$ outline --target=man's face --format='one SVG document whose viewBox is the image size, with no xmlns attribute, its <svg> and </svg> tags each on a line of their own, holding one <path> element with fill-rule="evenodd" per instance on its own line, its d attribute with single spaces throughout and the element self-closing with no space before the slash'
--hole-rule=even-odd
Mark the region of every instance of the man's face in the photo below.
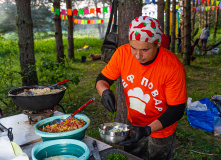
<svg viewBox="0 0 221 160">
<path fill-rule="evenodd" d="M 128 43 L 130 43 L 132 55 L 140 62 L 138 63 L 145 63 L 153 59 L 157 52 L 157 50 L 160 45 L 160 43 L 156 44 L 147 42 L 132 40 Z"/>
</svg>

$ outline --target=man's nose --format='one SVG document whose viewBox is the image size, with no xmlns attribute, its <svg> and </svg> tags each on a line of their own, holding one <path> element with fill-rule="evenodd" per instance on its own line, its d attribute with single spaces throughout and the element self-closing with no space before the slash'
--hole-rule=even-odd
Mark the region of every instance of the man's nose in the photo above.
<svg viewBox="0 0 221 160">
<path fill-rule="evenodd" d="M 136 52 L 136 58 L 139 59 L 142 57 L 141 52 L 142 51 L 138 50 Z"/>
</svg>

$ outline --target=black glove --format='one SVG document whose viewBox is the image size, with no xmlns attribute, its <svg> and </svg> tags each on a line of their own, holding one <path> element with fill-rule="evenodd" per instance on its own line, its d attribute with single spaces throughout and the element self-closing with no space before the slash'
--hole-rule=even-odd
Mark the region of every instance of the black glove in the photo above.
<svg viewBox="0 0 221 160">
<path fill-rule="evenodd" d="M 141 126 L 131 126 L 129 127 L 130 129 L 135 131 L 135 136 L 132 138 L 127 140 L 120 143 L 118 144 L 122 145 L 126 145 L 124 146 L 131 145 L 132 143 L 136 143 L 137 142 L 144 137 L 146 137 L 150 135 L 151 133 L 151 127 L 149 126 L 139 127 Z"/>
<path fill-rule="evenodd" d="M 106 109 L 112 113 L 114 113 L 116 111 L 115 104 L 115 97 L 113 93 L 110 89 L 105 89 L 107 90 L 104 90 L 102 94 L 101 103 Z"/>
</svg>

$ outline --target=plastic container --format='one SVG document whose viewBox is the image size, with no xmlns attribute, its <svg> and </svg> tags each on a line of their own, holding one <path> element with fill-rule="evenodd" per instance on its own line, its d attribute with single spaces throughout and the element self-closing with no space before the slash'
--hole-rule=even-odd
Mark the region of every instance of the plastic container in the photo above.
<svg viewBox="0 0 221 160">
<path fill-rule="evenodd" d="M 35 146 L 32 150 L 32 160 L 43 160 L 46 158 L 48 158 L 54 156 L 60 156 L 68 158 L 75 158 L 75 160 L 86 160 L 88 159 L 90 155 L 90 151 L 87 145 L 83 142 L 78 140 L 68 139 L 62 139 L 58 140 L 53 140 L 40 143 Z"/>
<path fill-rule="evenodd" d="M 60 139 L 73 139 L 82 140 L 84 138 L 86 129 L 87 129 L 90 123 L 90 120 L 86 115 L 82 114 L 76 114 L 74 117 L 78 119 L 82 119 L 87 123 L 83 127 L 72 131 L 57 133 L 51 133 L 40 131 L 38 128 L 43 126 L 44 125 L 50 124 L 52 120 L 59 118 L 64 119 L 71 115 L 69 114 L 63 114 L 65 115 L 61 115 L 47 118 L 40 121 L 36 123 L 34 127 L 35 129 L 35 133 L 40 136 L 43 140 L 44 141 Z"/>
</svg>

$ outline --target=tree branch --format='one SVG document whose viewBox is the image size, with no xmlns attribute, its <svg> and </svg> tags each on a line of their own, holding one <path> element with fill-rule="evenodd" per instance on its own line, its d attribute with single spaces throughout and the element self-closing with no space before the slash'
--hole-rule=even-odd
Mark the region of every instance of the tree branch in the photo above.
<svg viewBox="0 0 221 160">
<path fill-rule="evenodd" d="M 218 154 L 210 154 L 196 151 L 192 150 L 189 150 L 189 151 L 197 153 L 204 155 L 213 156 L 218 156 Z"/>
</svg>

